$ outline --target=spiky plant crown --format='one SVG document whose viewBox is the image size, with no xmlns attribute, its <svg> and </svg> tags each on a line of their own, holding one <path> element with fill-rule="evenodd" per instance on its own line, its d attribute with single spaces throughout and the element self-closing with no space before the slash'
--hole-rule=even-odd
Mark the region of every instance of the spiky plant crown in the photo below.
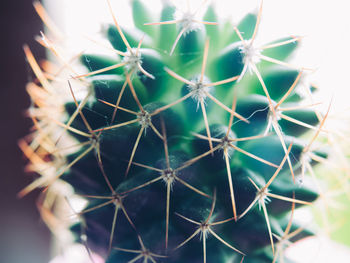
<svg viewBox="0 0 350 263">
<path fill-rule="evenodd" d="M 246 15 L 237 26 L 218 19 L 214 6 L 209 6 L 202 21 L 191 10 L 175 16 L 176 8 L 165 0 L 158 20 L 141 0 L 132 0 L 132 8 L 135 28 L 128 31 L 119 25 L 109 1 L 107 1 L 114 23 L 105 27 L 103 33 L 113 47 L 110 56 L 86 53 L 79 55 L 80 62 L 89 73 L 81 73 L 81 68 L 74 67 L 74 61 L 66 59 L 56 44 L 43 34 L 40 42 L 54 53 L 62 67 L 57 68 L 47 63 L 41 69 L 26 45 L 24 49 L 28 60 L 37 78 L 27 88 L 34 104 L 29 111 L 36 129 L 29 138 L 30 146 L 23 140 L 20 145 L 31 161 L 31 168 L 41 176 L 22 191 L 22 196 L 38 187 L 46 187 L 41 204 L 43 217 L 56 232 L 62 231 L 50 211 L 55 197 L 65 196 L 60 185 L 68 183 L 75 193 L 89 202 L 81 211 L 73 211 L 78 219 L 70 228 L 78 242 L 84 243 L 88 249 L 103 256 L 109 262 L 242 262 L 291 262 L 284 258 L 284 249 L 288 244 L 314 234 L 312 230 L 293 221 L 294 210 L 315 201 L 319 194 L 306 174 L 318 161 L 326 160 L 327 153 L 315 148 L 316 137 L 327 131 L 323 127 L 329 112 L 323 115 L 313 109 L 316 103 L 305 104 L 306 99 L 310 100 L 315 87 L 298 84 L 307 69 L 284 62 L 297 48 L 300 37 L 288 37 L 260 46 L 255 43 L 262 11 Z M 39 3 L 35 3 L 35 7 L 50 29 L 54 27 Z"/>
</svg>

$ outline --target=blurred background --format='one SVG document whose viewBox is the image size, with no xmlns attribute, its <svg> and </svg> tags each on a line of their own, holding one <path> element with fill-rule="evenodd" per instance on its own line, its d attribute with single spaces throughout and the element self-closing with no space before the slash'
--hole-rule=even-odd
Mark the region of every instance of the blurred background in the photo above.
<svg viewBox="0 0 350 263">
<path fill-rule="evenodd" d="M 18 140 L 27 134 L 31 123 L 25 116 L 25 110 L 31 104 L 24 88 L 31 75 L 30 67 L 26 64 L 22 47 L 24 43 L 28 44 L 38 60 L 45 57 L 45 51 L 34 40 L 34 36 L 39 34 L 43 27 L 32 5 L 32 0 L 3 0 L 0 17 L 3 30 L 1 39 L 2 55 L 0 75 L 3 80 L 0 90 L 1 106 L 0 117 L 1 148 L 0 155 L 1 169 L 0 198 L 1 209 L 0 224 L 0 262 L 13 263 L 25 262 L 30 263 L 48 262 L 50 257 L 50 234 L 38 214 L 35 204 L 38 191 L 20 200 L 16 198 L 16 193 L 32 180 L 32 176 L 23 172 L 26 161 L 17 145 Z M 322 97 L 327 101 L 334 95 L 333 106 L 334 112 L 348 115 L 350 91 L 348 76 L 350 56 L 350 36 L 348 32 L 350 28 L 350 20 L 348 19 L 349 3 L 343 0 L 324 1 L 316 0 L 265 0 L 261 25 L 257 41 L 261 44 L 290 34 L 305 36 L 297 56 L 293 58 L 293 63 L 318 69 L 308 77 L 320 87 Z M 101 29 L 100 24 L 112 21 L 105 1 L 97 0 L 45 0 L 45 5 L 53 19 L 71 39 L 69 45 L 72 49 L 81 50 L 81 35 L 95 36 Z M 216 0 L 219 13 L 236 22 L 246 13 L 258 8 L 260 0 Z M 131 18 L 129 14 L 128 0 L 112 0 L 115 12 L 121 24 L 131 24 Z M 332 236 L 335 240 L 350 245 L 350 228 L 346 221 L 342 228 Z M 349 213 L 348 199 L 340 200 L 345 207 L 341 212 L 334 212 L 334 217 L 342 217 Z M 338 262 L 349 262 L 337 253 L 328 254 L 329 258 L 319 253 L 327 263 L 339 256 Z M 146 0 L 157 11 L 160 7 L 161 0 Z M 193 8 L 201 4 L 202 0 L 189 0 Z M 312 255 L 304 262 L 318 262 Z M 185 6 L 186 2 L 182 0 L 175 0 L 179 6 Z M 335 247 L 330 247 L 329 243 L 325 243 L 329 250 L 337 251 Z M 318 252 L 323 251 L 322 246 L 318 246 Z M 308 244 L 303 247 L 309 250 Z"/>
<path fill-rule="evenodd" d="M 1 78 L 0 96 L 1 100 L 0 107 L 0 179 L 0 262 L 9 263 L 18 263 L 22 262 L 33 263 L 43 263 L 49 261 L 50 247 L 50 233 L 39 217 L 35 203 L 38 192 L 33 193 L 20 201 L 16 196 L 17 192 L 32 181 L 32 176 L 23 172 L 26 161 L 17 145 L 18 140 L 29 132 L 31 121 L 25 117 L 25 110 L 29 107 L 30 102 L 25 89 L 25 85 L 31 76 L 29 67 L 25 60 L 22 47 L 24 43 L 28 43 L 38 59 L 45 57 L 45 51 L 35 42 L 33 37 L 43 28 L 40 20 L 34 11 L 31 0 L 2 0 L 0 9 L 1 31 L 1 53 L 0 72 Z"/>
</svg>

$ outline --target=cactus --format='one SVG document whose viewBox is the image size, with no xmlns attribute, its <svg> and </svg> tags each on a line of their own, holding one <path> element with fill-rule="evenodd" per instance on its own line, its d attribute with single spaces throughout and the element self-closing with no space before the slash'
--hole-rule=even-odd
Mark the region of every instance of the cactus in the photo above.
<svg viewBox="0 0 350 263">
<path fill-rule="evenodd" d="M 286 61 L 298 46 L 300 38 L 295 36 L 282 38 L 262 46 L 255 44 L 262 11 L 262 5 L 257 13 L 248 13 L 237 26 L 219 19 L 213 4 L 208 7 L 202 20 L 191 10 L 181 13 L 167 1 L 163 1 L 163 7 L 159 19 L 151 12 L 145 1 L 133 0 L 131 4 L 135 28 L 129 31 L 120 26 L 109 1 L 107 3 L 115 24 L 104 26 L 103 34 L 113 47 L 110 56 L 88 53 L 80 54 L 80 62 L 88 73 L 81 73 L 61 55 L 55 43 L 43 34 L 40 42 L 54 53 L 72 77 L 64 78 L 41 69 L 27 45 L 24 50 L 37 79 L 27 86 L 33 101 L 30 111 L 36 130 L 24 153 L 31 149 L 32 168 L 41 176 L 20 192 L 21 197 L 37 187 L 46 187 L 45 196 L 58 183 L 64 181 L 73 187 L 75 193 L 89 202 L 83 210 L 74 212 L 80 219 L 69 227 L 77 241 L 85 244 L 88 249 L 102 256 L 109 262 L 289 262 L 283 252 L 289 241 L 293 242 L 314 234 L 313 229 L 299 225 L 292 219 L 296 208 L 310 204 L 318 198 L 319 193 L 306 174 L 319 160 L 328 158 L 327 152 L 314 148 L 315 141 L 323 129 L 328 113 L 323 115 L 313 109 L 314 104 L 305 104 L 301 89 L 305 89 L 310 97 L 315 90 L 313 86 L 299 84 L 308 69 L 291 65 Z M 48 19 L 39 3 L 35 3 L 36 8 L 51 29 Z"/>
</svg>

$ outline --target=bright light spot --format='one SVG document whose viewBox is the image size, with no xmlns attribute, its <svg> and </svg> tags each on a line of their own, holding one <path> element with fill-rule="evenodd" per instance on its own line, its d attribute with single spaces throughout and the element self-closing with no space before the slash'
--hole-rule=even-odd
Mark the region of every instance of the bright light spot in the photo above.
<svg viewBox="0 0 350 263">
<path fill-rule="evenodd" d="M 75 244 L 66 248 L 61 255 L 59 255 L 50 261 L 49 263 L 88 263 L 92 262 L 88 254 L 86 249 L 83 245 Z M 104 263 L 104 262 L 103 258 L 102 258 L 96 254 L 92 253 L 93 262 L 98 263 Z"/>
</svg>

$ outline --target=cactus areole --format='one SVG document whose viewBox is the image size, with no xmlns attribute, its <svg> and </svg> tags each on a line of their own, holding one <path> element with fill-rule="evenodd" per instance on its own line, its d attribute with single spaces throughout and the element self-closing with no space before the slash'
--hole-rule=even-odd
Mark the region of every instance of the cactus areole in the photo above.
<svg viewBox="0 0 350 263">
<path fill-rule="evenodd" d="M 43 34 L 42 43 L 56 55 L 63 71 L 69 72 L 66 78 L 39 67 L 27 46 L 25 52 L 37 78 L 27 86 L 33 102 L 30 112 L 36 128 L 27 146 L 33 151 L 31 158 L 33 169 L 40 176 L 19 194 L 24 195 L 38 187 L 45 187 L 44 198 L 49 198 L 50 191 L 57 183 L 70 184 L 74 193 L 87 201 L 87 205 L 80 211 L 70 211 L 79 219 L 68 227 L 78 243 L 84 244 L 89 252 L 99 254 L 109 263 L 134 262 L 178 262 L 185 263 L 214 262 L 292 262 L 285 258 L 284 251 L 289 244 L 314 234 L 311 229 L 298 225 L 293 219 L 294 211 L 315 201 L 319 195 L 305 172 L 316 164 L 312 157 L 327 158 L 327 153 L 315 150 L 312 145 L 321 131 L 327 116 L 319 114 L 310 107 L 303 107 L 303 98 L 296 89 L 307 88 L 311 97 L 314 88 L 298 85 L 306 69 L 289 64 L 286 60 L 297 48 L 300 37 L 285 37 L 260 46 L 256 41 L 262 9 L 248 14 L 236 25 L 218 18 L 214 5 L 209 5 L 202 19 L 192 9 L 182 13 L 165 0 L 160 14 L 152 13 L 146 1 L 132 0 L 131 4 L 135 29 L 126 29 L 119 25 L 110 2 L 106 1 L 114 23 L 104 27 L 103 34 L 112 47 L 100 46 L 111 55 L 84 53 L 79 55 L 79 68 L 60 54 L 56 42 Z M 44 12 L 39 4 L 34 3 L 40 15 Z"/>
</svg>

